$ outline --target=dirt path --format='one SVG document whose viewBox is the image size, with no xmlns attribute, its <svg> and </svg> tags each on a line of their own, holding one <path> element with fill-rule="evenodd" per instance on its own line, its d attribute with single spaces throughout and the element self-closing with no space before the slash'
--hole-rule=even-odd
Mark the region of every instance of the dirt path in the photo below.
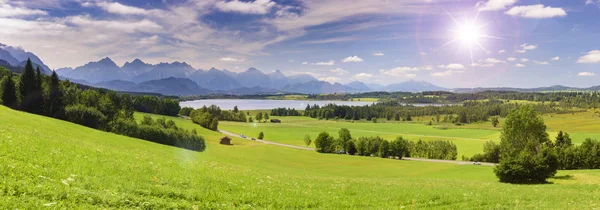
<svg viewBox="0 0 600 210">
<path fill-rule="evenodd" d="M 292 145 L 279 143 L 274 142 L 270 141 L 255 139 L 257 140 L 250 140 L 266 144 L 275 145 L 279 146 L 292 148 L 297 149 L 313 151 L 316 149 L 312 148 L 306 147 Z M 242 139 L 249 140 L 250 137 L 244 138 L 242 138 L 239 134 L 235 134 L 227 131 L 222 130 L 218 130 L 219 132 L 228 136 L 235 137 Z"/>
<path fill-rule="evenodd" d="M 405 157 L 404 160 L 415 161 L 427 162 L 446 163 L 456 164 L 463 165 L 468 165 L 473 164 L 473 162 L 465 161 L 442 160 L 431 159 L 415 158 L 411 158 Z M 315 149 L 314 148 L 298 146 L 286 144 L 278 143 L 270 141 L 264 140 L 257 140 L 259 139 L 255 140 L 254 141 L 262 143 L 267 144 L 285 147 L 291 148 L 311 151 L 315 151 Z M 242 139 L 249 140 L 249 137 L 245 138 L 242 138 L 239 134 L 235 134 L 227 131 L 222 130 L 218 130 L 219 132 L 228 136 L 234 137 Z M 484 162 L 480 163 L 480 165 L 485 166 L 495 166 L 495 164 L 491 163 L 483 163 Z"/>
</svg>

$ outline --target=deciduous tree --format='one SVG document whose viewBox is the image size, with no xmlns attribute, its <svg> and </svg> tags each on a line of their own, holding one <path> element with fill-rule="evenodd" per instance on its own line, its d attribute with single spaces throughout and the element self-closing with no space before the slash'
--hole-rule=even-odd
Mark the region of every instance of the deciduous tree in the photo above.
<svg viewBox="0 0 600 210">
<path fill-rule="evenodd" d="M 507 117 L 502 129 L 500 148 L 501 155 L 500 162 L 494 171 L 501 182 L 514 183 L 542 183 L 557 172 L 558 164 L 555 153 L 549 146 L 549 140 L 543 120 L 530 106 L 523 106 L 520 108 L 512 111 Z"/>
</svg>

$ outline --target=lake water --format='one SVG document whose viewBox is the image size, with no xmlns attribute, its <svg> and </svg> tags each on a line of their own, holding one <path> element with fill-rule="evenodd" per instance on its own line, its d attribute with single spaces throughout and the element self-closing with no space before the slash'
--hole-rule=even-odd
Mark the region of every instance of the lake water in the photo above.
<svg viewBox="0 0 600 210">
<path fill-rule="evenodd" d="M 329 104 L 345 105 L 354 106 L 359 106 L 370 105 L 374 102 L 346 101 L 320 101 L 298 100 L 265 100 L 243 99 L 207 99 L 205 100 L 186 101 L 180 103 L 180 107 L 191 107 L 195 109 L 201 108 L 203 106 L 217 105 L 224 110 L 231 110 L 237 105 L 239 110 L 267 110 L 277 108 L 293 108 L 297 110 L 304 110 L 308 104 L 313 105 L 318 104 L 316 105 L 323 106 Z M 434 105 L 436 104 L 412 104 L 418 106 L 423 106 Z"/>
</svg>

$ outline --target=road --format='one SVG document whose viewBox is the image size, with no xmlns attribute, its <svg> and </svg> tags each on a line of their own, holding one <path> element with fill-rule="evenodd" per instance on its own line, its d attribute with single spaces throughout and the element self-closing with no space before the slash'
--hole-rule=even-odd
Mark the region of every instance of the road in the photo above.
<svg viewBox="0 0 600 210">
<path fill-rule="evenodd" d="M 404 157 L 403 160 L 416 161 L 427 162 L 446 163 L 464 165 L 470 165 L 474 162 L 466 161 L 443 160 L 432 159 L 414 158 Z M 291 148 L 305 150 L 312 151 L 316 150 L 314 148 L 298 146 L 280 143 L 264 140 L 258 140 L 257 138 L 256 142 L 267 144 Z M 219 132 L 228 136 L 244 139 L 238 134 L 234 134 L 234 133 L 223 130 L 218 130 Z M 483 162 L 479 165 L 486 166 L 494 166 L 497 164 L 491 163 L 483 163 Z M 245 140 L 250 140 L 246 138 Z"/>
<path fill-rule="evenodd" d="M 312 148 L 306 147 L 292 145 L 279 143 L 268 141 L 256 139 L 257 140 L 252 140 L 254 141 L 266 144 L 275 145 L 279 146 L 292 148 L 297 149 L 313 151 L 316 149 Z M 222 130 L 218 130 L 219 132 L 228 136 L 235 137 L 242 139 L 244 139 L 239 134 L 235 134 L 227 131 Z M 245 140 L 249 140 L 250 139 L 246 139 L 251 137 L 249 137 L 248 136 Z"/>
</svg>

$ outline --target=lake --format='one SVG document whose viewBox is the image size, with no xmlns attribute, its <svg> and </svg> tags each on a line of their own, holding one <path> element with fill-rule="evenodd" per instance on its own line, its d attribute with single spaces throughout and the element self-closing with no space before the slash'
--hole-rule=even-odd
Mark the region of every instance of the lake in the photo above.
<svg viewBox="0 0 600 210">
<path fill-rule="evenodd" d="M 304 110 L 308 104 L 313 105 L 318 104 L 316 105 L 323 106 L 329 104 L 345 105 L 354 106 L 359 106 L 370 105 L 374 102 L 346 101 L 320 101 L 298 100 L 266 100 L 244 99 L 207 99 L 205 100 L 198 100 L 181 102 L 180 105 L 182 107 L 191 107 L 195 109 L 201 108 L 203 106 L 217 105 L 223 110 L 231 110 L 237 105 L 239 110 L 268 110 L 276 108 L 293 108 L 297 110 Z M 429 106 L 427 105 L 439 106 L 438 104 L 412 104 L 418 106 Z"/>
</svg>

